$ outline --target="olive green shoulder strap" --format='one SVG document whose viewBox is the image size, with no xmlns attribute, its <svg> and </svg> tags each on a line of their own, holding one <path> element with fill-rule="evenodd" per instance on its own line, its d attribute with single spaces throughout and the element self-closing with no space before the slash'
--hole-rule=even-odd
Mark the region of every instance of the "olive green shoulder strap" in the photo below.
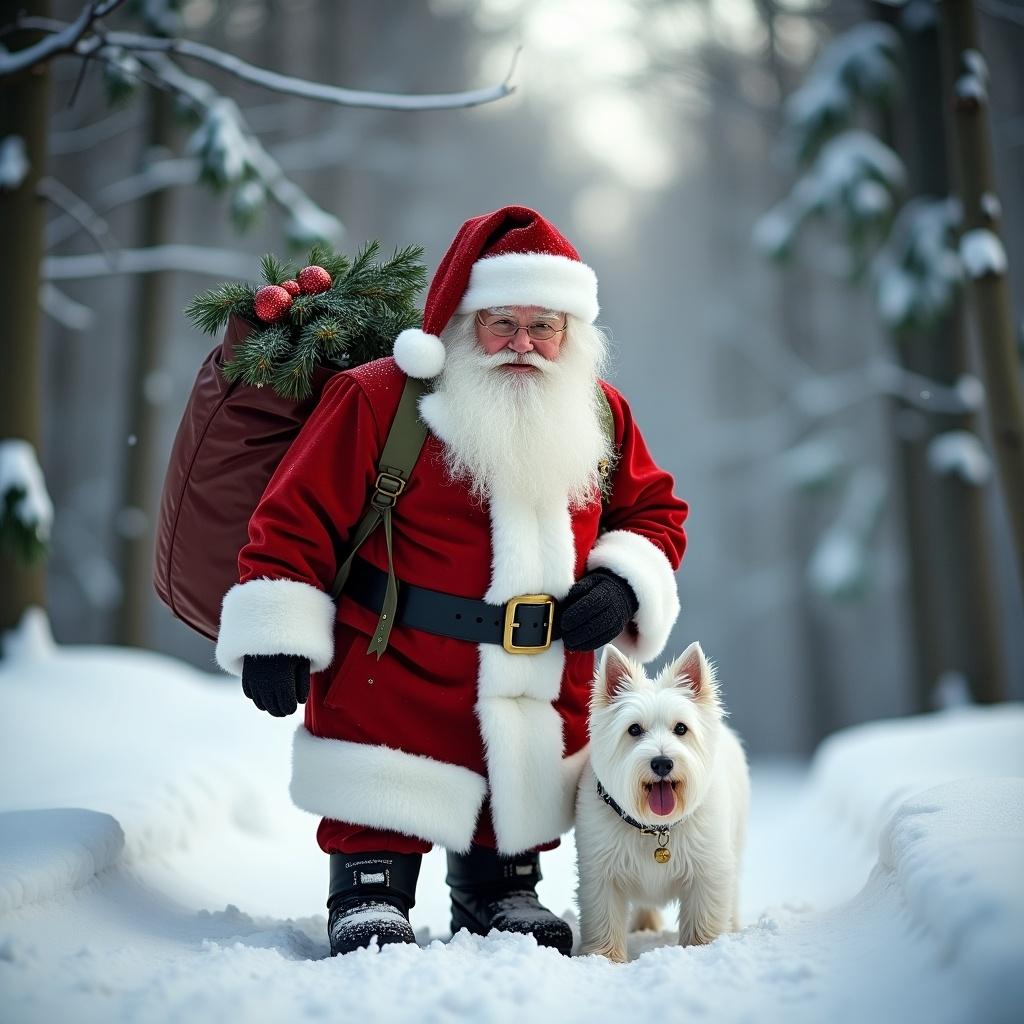
<svg viewBox="0 0 1024 1024">
<path fill-rule="evenodd" d="M 352 535 L 346 557 L 339 567 L 331 593 L 332 599 L 337 600 L 346 582 L 356 553 L 378 524 L 383 523 L 388 557 L 388 583 L 380 617 L 367 653 L 377 653 L 378 660 L 386 650 L 397 607 L 398 583 L 394 572 L 392 541 L 392 509 L 406 486 L 426 438 L 427 428 L 418 415 L 418 401 L 428 388 L 426 382 L 409 377 L 406 381 L 401 399 L 377 466 L 378 474 L 368 508 Z"/>
<path fill-rule="evenodd" d="M 618 460 L 618 452 L 615 440 L 614 418 L 607 395 L 599 382 L 596 386 L 599 398 L 598 405 L 598 414 L 603 432 L 607 441 L 611 455 L 608 459 L 602 459 L 599 465 L 599 471 L 602 479 L 601 484 L 602 499 L 606 503 L 610 501 L 612 490 L 612 479 Z"/>
</svg>

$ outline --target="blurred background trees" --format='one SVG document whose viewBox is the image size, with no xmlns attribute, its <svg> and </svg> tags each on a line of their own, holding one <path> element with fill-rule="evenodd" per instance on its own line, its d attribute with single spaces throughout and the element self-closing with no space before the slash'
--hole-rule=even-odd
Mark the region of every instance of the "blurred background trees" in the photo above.
<svg viewBox="0 0 1024 1024">
<path fill-rule="evenodd" d="M 362 109 L 275 92 L 193 58 L 125 51 L 116 62 L 62 57 L 27 85 L 0 78 L 0 147 L 13 134 L 29 140 L 34 199 L 13 220 L 18 189 L 0 181 L 8 296 L 39 294 L 4 324 L 0 435 L 34 441 L 55 507 L 45 597 L 58 641 L 140 643 L 213 669 L 211 645 L 179 625 L 153 596 L 149 576 L 152 518 L 172 433 L 208 343 L 180 313 L 193 294 L 226 277 L 257 279 L 259 255 L 324 238 L 352 253 L 371 237 L 391 248 L 422 243 L 431 271 L 464 218 L 515 201 L 539 208 L 568 234 L 600 277 L 602 318 L 615 343 L 611 378 L 630 397 L 658 460 L 672 470 L 692 510 L 673 650 L 698 637 L 717 663 L 734 720 L 755 753 L 803 752 L 837 726 L 958 700 L 1023 695 L 1024 617 L 1011 528 L 995 461 L 976 320 L 967 315 L 950 133 L 950 82 L 942 83 L 939 6 L 930 0 L 886 3 L 847 0 L 435 0 L 425 4 L 299 0 L 185 0 L 125 5 L 104 21 L 107 29 L 202 43 L 263 69 L 334 87 L 407 95 L 483 90 L 503 82 L 520 46 L 513 93 L 484 104 L 428 110 Z M 1024 8 L 1004 0 L 977 0 L 975 16 L 987 70 L 985 95 L 1005 263 L 1003 283 L 1019 335 L 1024 284 Z M 54 0 L 48 17 L 72 22 L 84 5 Z M 15 402 L 36 392 L 41 412 L 14 415 Z M 26 3 L 1 5 L 8 26 Z M 17 337 L 39 338 L 25 353 Z"/>
</svg>

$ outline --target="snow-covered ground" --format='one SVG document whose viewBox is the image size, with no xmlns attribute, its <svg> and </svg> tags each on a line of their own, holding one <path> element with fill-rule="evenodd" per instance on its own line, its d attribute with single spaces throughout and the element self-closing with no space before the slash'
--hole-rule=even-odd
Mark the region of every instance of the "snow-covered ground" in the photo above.
<svg viewBox="0 0 1024 1024">
<path fill-rule="evenodd" d="M 810 765 L 754 763 L 753 807 L 742 894 L 744 930 L 705 947 L 674 947 L 671 933 L 634 935 L 629 965 L 614 965 L 595 957 L 566 959 L 522 936 L 448 937 L 442 855 L 437 850 L 426 859 L 413 918 L 421 944 L 329 957 L 325 934 L 326 859 L 314 844 L 315 819 L 289 805 L 287 783 L 292 722 L 259 714 L 234 685 L 155 654 L 100 647 L 53 647 L 42 619 L 27 622 L 0 663 L 3 750 L 0 785 L 0 1018 L 6 1024 L 24 1021 L 287 1021 L 307 1019 L 416 1022 L 632 1019 L 642 1012 L 663 1021 L 998 1022 L 1019 1020 L 1024 997 L 1024 707 L 968 708 L 852 729 L 827 740 Z M 572 915 L 574 878 L 572 842 L 543 857 L 542 896 L 554 910 Z"/>
</svg>

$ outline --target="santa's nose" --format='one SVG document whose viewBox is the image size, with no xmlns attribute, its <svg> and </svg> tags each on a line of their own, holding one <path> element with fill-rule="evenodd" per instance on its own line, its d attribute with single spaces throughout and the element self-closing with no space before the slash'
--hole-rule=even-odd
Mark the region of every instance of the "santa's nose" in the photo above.
<svg viewBox="0 0 1024 1024">
<path fill-rule="evenodd" d="M 530 337 L 525 328 L 520 328 L 513 337 L 509 340 L 508 347 L 518 354 L 523 354 L 532 351 L 534 346 Z"/>
<path fill-rule="evenodd" d="M 650 763 L 652 771 L 660 778 L 663 778 L 669 774 L 673 767 L 673 761 L 667 757 L 658 757 L 652 759 Z"/>
</svg>

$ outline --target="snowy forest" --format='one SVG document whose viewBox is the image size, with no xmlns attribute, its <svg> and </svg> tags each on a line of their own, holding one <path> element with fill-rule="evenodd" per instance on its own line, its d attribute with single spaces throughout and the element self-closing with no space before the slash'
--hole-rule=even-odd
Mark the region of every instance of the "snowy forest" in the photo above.
<svg viewBox="0 0 1024 1024">
<path fill-rule="evenodd" d="M 10 285 L 0 325 L 0 693 L 9 701 L 0 761 L 0 999 L 4 1021 L 213 1019 L 518 1020 L 526 1013 L 613 1020 L 644 1004 L 697 1019 L 1010 1021 L 1020 1009 L 1024 918 L 1024 336 L 1024 1 L 995 0 L 0 0 L 0 264 Z M 314 842 L 315 820 L 288 801 L 291 722 L 260 716 L 214 660 L 214 644 L 176 616 L 153 587 L 162 495 L 172 449 L 197 374 L 225 331 L 198 329 L 194 298 L 225 283 L 281 284 L 265 254 L 295 265 L 405 252 L 423 263 L 406 314 L 419 316 L 431 276 L 463 221 L 511 203 L 534 208 L 560 228 L 601 282 L 599 323 L 612 341 L 608 379 L 628 400 L 654 457 L 689 505 L 686 552 L 676 576 L 681 608 L 661 661 L 700 641 L 750 763 L 753 794 L 741 889 L 740 928 L 703 947 L 676 947 L 671 932 L 632 934 L 628 967 L 553 952 L 506 935 L 449 937 L 442 850 L 427 855 L 412 921 L 420 947 L 330 958 L 324 930 L 325 858 Z M 545 863 L 542 893 L 576 930 L 574 848 L 567 838 Z"/>
</svg>

